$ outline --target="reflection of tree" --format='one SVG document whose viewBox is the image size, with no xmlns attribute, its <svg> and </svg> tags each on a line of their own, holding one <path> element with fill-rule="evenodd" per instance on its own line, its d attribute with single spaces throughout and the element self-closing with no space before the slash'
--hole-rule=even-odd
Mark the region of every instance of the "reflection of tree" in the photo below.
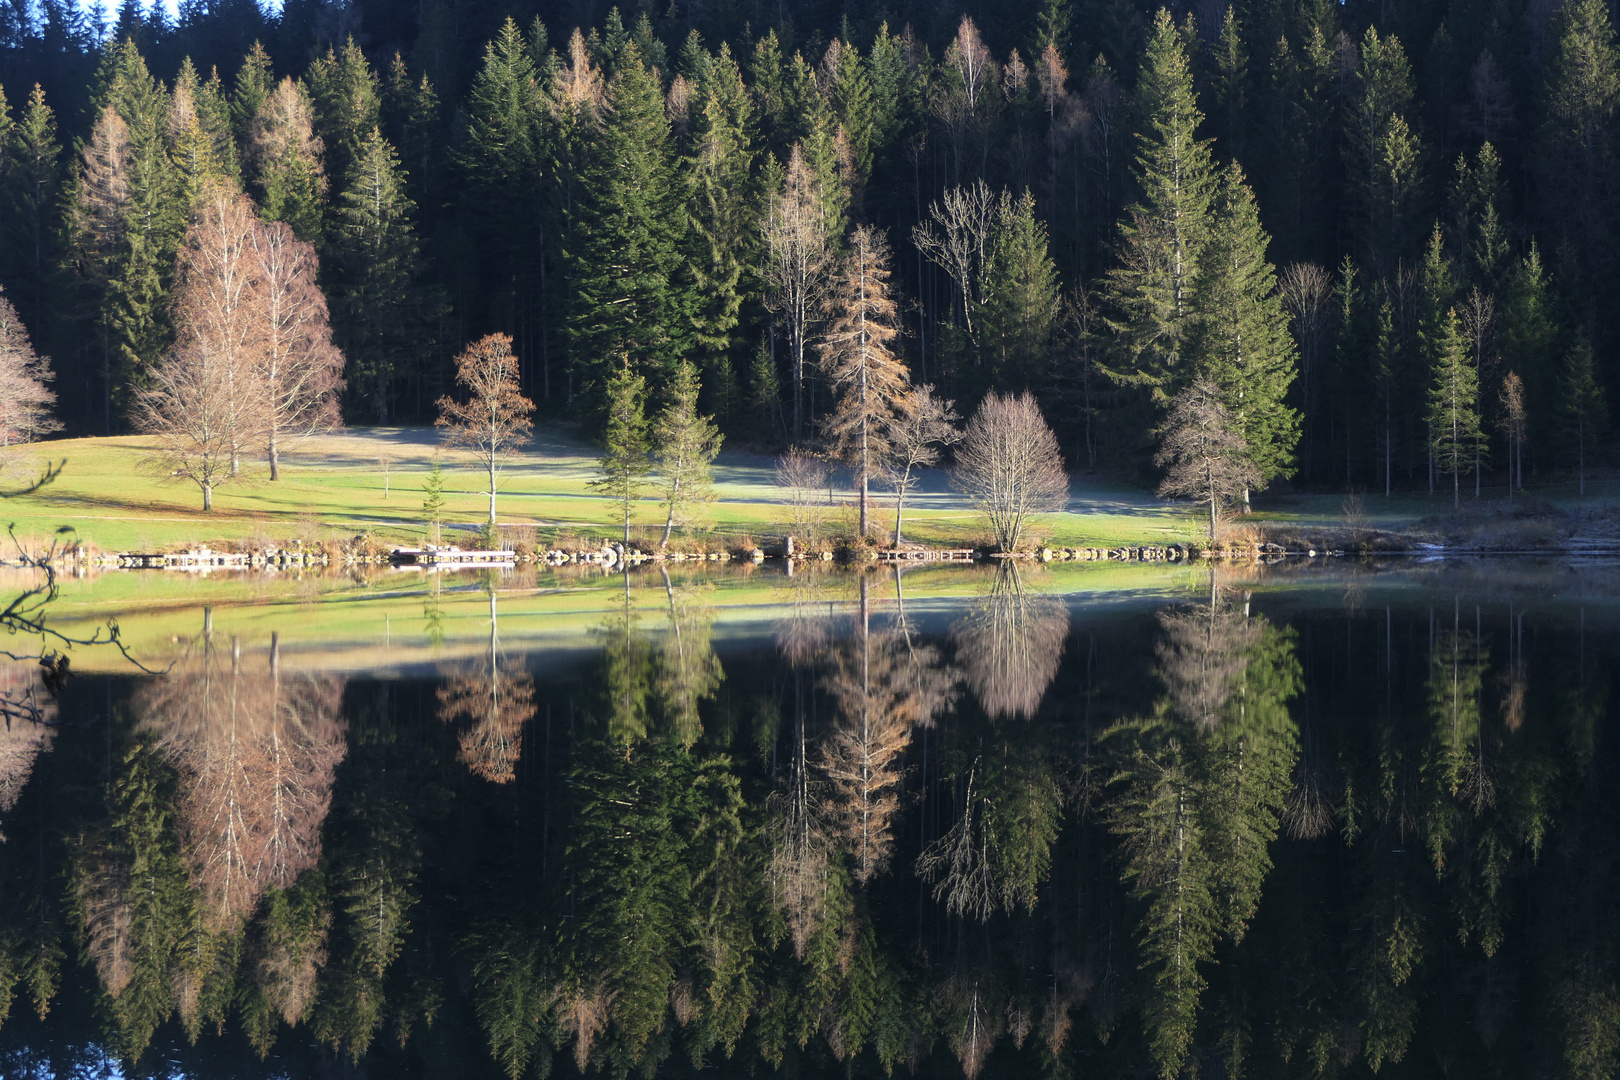
<svg viewBox="0 0 1620 1080">
<path fill-rule="evenodd" d="M 637 617 L 631 601 L 628 572 L 625 571 L 622 608 L 611 615 L 599 631 L 604 640 L 602 689 L 607 723 L 611 736 L 624 744 L 646 736 L 649 729 L 648 701 L 651 691 L 651 652 L 646 638 L 637 628 Z"/>
<path fill-rule="evenodd" d="M 1069 613 L 1063 601 L 1036 593 L 1025 586 L 1020 570 L 1011 559 L 998 564 L 990 590 L 952 630 L 956 651 L 968 684 L 992 719 L 1033 716 L 1058 670 L 1069 626 Z"/>
<path fill-rule="evenodd" d="M 890 824 L 899 807 L 900 756 L 909 743 L 913 724 L 920 718 L 923 699 L 914 691 L 904 653 L 892 634 L 874 635 L 870 630 L 869 581 L 864 575 L 861 582 L 861 608 L 853 639 L 834 647 L 823 685 L 834 701 L 838 719 L 822 745 L 819 764 L 828 784 L 828 822 L 850 852 L 855 880 L 864 884 L 887 866 L 893 844 Z"/>
<path fill-rule="evenodd" d="M 1144 1003 L 1150 1048 L 1163 1076 L 1176 1076 L 1191 1044 L 1204 979 L 1199 966 L 1210 961 L 1219 934 L 1240 940 L 1254 912 L 1271 862 L 1268 845 L 1275 838 L 1296 746 L 1296 728 L 1286 705 L 1302 688 L 1292 633 L 1275 630 L 1264 618 L 1228 607 L 1212 586 L 1212 604 L 1161 616 L 1162 639 L 1156 652 L 1166 692 L 1151 716 L 1117 723 L 1105 736 L 1113 762 L 1108 825 L 1121 842 L 1130 892 L 1142 905 L 1136 940 L 1151 989 Z"/>
<path fill-rule="evenodd" d="M 700 701 L 713 695 L 725 675 L 714 652 L 711 638 L 712 610 L 702 601 L 708 585 L 674 585 L 666 568 L 661 567 L 669 610 L 669 627 L 657 650 L 656 691 L 662 710 L 679 742 L 690 747 L 703 731 L 698 709 Z"/>
<path fill-rule="evenodd" d="M 476 665 L 451 671 L 437 693 L 439 719 L 451 724 L 465 717 L 472 725 L 459 735 L 459 759 L 478 777 L 497 784 L 512 781 L 521 752 L 523 726 L 536 713 L 534 680 L 520 665 L 503 657 L 499 644 L 496 594 L 491 590 L 489 651 Z"/>
<path fill-rule="evenodd" d="M 178 805 L 184 858 L 210 931 L 235 930 L 253 911 L 266 888 L 288 889 L 302 872 L 315 865 L 320 855 L 320 829 L 330 805 L 333 773 L 345 750 L 344 726 L 337 712 L 344 684 L 331 677 L 283 674 L 275 651 L 268 665 L 245 664 L 236 641 L 227 652 L 207 633 L 194 653 L 137 694 L 135 709 L 180 777 Z"/>
<path fill-rule="evenodd" d="M 16 805 L 31 776 L 38 756 L 51 748 L 54 731 L 49 725 L 56 715 L 55 699 L 41 699 L 35 688 L 40 683 L 37 664 L 9 662 L 0 656 L 0 699 L 39 701 L 37 710 L 42 719 L 37 721 L 24 714 L 14 718 L 0 717 L 0 814 L 9 813 Z M 4 834 L 0 832 L 0 842 L 4 841 Z"/>
</svg>

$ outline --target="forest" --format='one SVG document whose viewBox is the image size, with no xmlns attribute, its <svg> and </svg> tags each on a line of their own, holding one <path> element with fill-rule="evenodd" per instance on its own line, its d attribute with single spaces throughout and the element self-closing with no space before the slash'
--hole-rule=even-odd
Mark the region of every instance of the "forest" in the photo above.
<svg viewBox="0 0 1620 1080">
<path fill-rule="evenodd" d="M 885 432 L 911 419 L 906 392 L 969 416 L 988 394 L 1033 394 L 1070 466 L 1149 480 L 1216 455 L 1231 498 L 1284 481 L 1320 489 L 1467 493 L 1579 480 L 1602 458 L 1619 339 L 1602 312 L 1615 287 L 1620 56 L 1608 7 L 1599 0 L 1381 3 L 1281 0 L 1158 6 L 1118 0 L 770 4 L 749 0 L 649 4 L 288 0 L 274 12 L 251 0 L 122 6 L 107 20 L 70 0 L 39 0 L 0 8 L 0 285 L 14 313 L 0 320 L 0 379 L 13 399 L 55 403 L 6 421 L 7 439 L 152 429 L 142 410 L 193 344 L 186 289 L 198 286 L 197 230 L 231 217 L 247 244 L 280 245 L 289 294 L 323 325 L 301 339 L 320 392 L 297 406 L 323 422 L 425 424 L 454 385 L 454 354 L 488 334 L 510 335 L 521 389 L 545 416 L 599 437 L 611 420 L 613 387 L 636 379 L 653 406 L 691 389 L 730 444 L 780 450 L 838 436 L 851 321 L 875 327 L 885 361 L 866 420 Z"/>
</svg>

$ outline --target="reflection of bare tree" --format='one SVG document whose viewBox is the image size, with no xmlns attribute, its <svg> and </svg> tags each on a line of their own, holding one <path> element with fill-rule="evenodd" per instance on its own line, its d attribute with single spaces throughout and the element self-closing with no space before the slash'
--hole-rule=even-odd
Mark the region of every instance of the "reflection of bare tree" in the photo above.
<svg viewBox="0 0 1620 1080">
<path fill-rule="evenodd" d="M 1166 688 L 1169 706 L 1177 716 L 1207 732 L 1217 724 L 1221 711 L 1238 687 L 1266 625 L 1263 620 L 1248 618 L 1247 603 L 1238 608 L 1224 598 L 1212 573 L 1209 603 L 1161 612 L 1158 617 L 1164 634 L 1154 650 L 1159 662 L 1158 673 Z"/>
<path fill-rule="evenodd" d="M 669 609 L 669 628 L 658 649 L 657 660 L 656 692 L 677 739 L 684 746 L 691 746 L 702 732 L 699 710 L 700 701 L 713 695 L 725 675 L 714 652 L 711 639 L 712 609 L 701 602 L 709 585 L 674 586 L 667 569 L 661 568 Z"/>
<path fill-rule="evenodd" d="M 938 646 L 920 644 L 906 611 L 903 587 L 903 571 L 898 565 L 894 568 L 897 611 L 894 630 L 898 647 L 902 650 L 905 675 L 915 710 L 915 726 L 931 727 L 939 714 L 957 702 L 962 674 L 957 668 L 944 664 Z"/>
<path fill-rule="evenodd" d="M 210 929 L 227 930 L 249 917 L 266 888 L 288 889 L 301 873 L 320 859 L 320 829 L 330 805 L 334 770 L 345 754 L 345 728 L 338 709 L 343 687 L 342 679 L 308 674 L 287 675 L 280 670 L 278 645 L 273 641 L 268 665 L 250 665 L 244 661 L 238 641 L 223 649 L 206 633 L 194 652 L 136 695 L 136 710 L 181 778 L 179 809 L 184 859 Z"/>
<path fill-rule="evenodd" d="M 991 718 L 1033 716 L 1058 670 L 1069 626 L 1069 612 L 1061 600 L 1028 590 L 1015 563 L 1008 559 L 998 566 L 989 593 L 953 628 L 952 635 L 967 682 Z"/>
<path fill-rule="evenodd" d="M 472 725 L 459 735 L 459 758 L 475 776 L 497 784 L 512 781 L 521 752 L 522 727 L 536 713 L 534 679 L 517 663 L 505 659 L 499 645 L 496 595 L 490 592 L 490 639 L 488 652 L 476 665 L 448 672 L 444 685 L 437 690 L 439 719 L 449 724 L 465 717 Z"/>
<path fill-rule="evenodd" d="M 54 698 L 44 693 L 38 664 L 33 662 L 8 662 L 0 656 L 0 700 L 25 701 L 29 706 L 16 717 L 0 718 L 0 786 L 0 813 L 8 812 L 15 807 L 30 777 L 39 754 L 50 749 L 54 732 L 50 725 L 55 719 L 57 708 Z M 0 843 L 5 835 L 0 832 Z"/>
</svg>

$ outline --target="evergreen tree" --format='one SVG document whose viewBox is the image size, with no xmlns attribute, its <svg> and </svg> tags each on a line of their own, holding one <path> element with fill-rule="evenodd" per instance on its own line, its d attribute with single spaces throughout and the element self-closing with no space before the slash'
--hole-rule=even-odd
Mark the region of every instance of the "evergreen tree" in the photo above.
<svg viewBox="0 0 1620 1080">
<path fill-rule="evenodd" d="M 265 95 L 250 125 L 249 153 L 252 161 L 251 171 L 262 217 L 286 222 L 300 240 L 319 245 L 323 236 L 324 196 L 329 188 L 321 162 L 322 143 L 314 132 L 313 109 L 301 85 L 286 77 Z"/>
<path fill-rule="evenodd" d="M 252 143 L 254 122 L 275 85 L 274 68 L 271 58 L 260 42 L 255 41 L 239 68 L 235 77 L 229 104 L 230 117 L 237 144 L 245 153 Z"/>
<path fill-rule="evenodd" d="M 1507 194 L 1500 172 L 1500 158 L 1491 143 L 1484 143 L 1471 166 L 1464 155 L 1459 155 L 1449 198 L 1449 217 L 1448 238 L 1453 249 L 1459 252 L 1467 280 L 1492 295 L 1499 291 L 1510 269 L 1510 243 L 1503 215 Z"/>
<path fill-rule="evenodd" d="M 1059 277 L 1048 250 L 1046 225 L 1037 217 L 1035 199 L 1027 189 L 1020 198 L 1002 198 L 981 273 L 976 318 L 980 346 L 986 357 L 989 374 L 1000 387 L 1030 387 L 1043 370 L 1059 308 Z"/>
<path fill-rule="evenodd" d="M 602 439 L 604 453 L 600 461 L 601 476 L 590 484 L 617 504 L 622 512 L 624 543 L 629 546 L 632 512 L 644 489 L 646 476 L 651 468 L 645 412 L 646 380 L 634 371 L 625 358 L 619 367 L 611 371 L 603 388 L 606 418 Z"/>
<path fill-rule="evenodd" d="M 1409 245 L 1410 220 L 1418 195 L 1420 152 L 1419 142 L 1407 117 L 1412 97 L 1410 65 L 1399 40 L 1393 36 L 1381 37 L 1375 27 L 1368 28 L 1360 44 L 1360 60 L 1346 124 L 1347 179 L 1357 211 L 1357 231 L 1362 258 L 1378 276 L 1388 276 Z"/>
<path fill-rule="evenodd" d="M 670 153 L 669 127 L 661 89 L 633 46 L 628 46 L 612 89 L 601 132 L 591 142 L 578 196 L 568 255 L 575 290 L 567 320 L 575 373 L 584 389 L 600 403 L 613 365 L 626 359 L 638 375 L 661 382 L 683 350 L 688 315 L 676 280 L 685 225 Z"/>
<path fill-rule="evenodd" d="M 1540 181 L 1539 202 L 1562 244 L 1579 258 L 1584 273 L 1604 272 L 1614 265 L 1611 253 L 1615 212 L 1613 180 L 1617 149 L 1616 112 L 1620 107 L 1620 50 L 1616 44 L 1608 6 L 1600 0 L 1573 0 L 1558 11 L 1549 28 L 1553 36 L 1547 67 L 1545 105 L 1536 158 Z"/>
<path fill-rule="evenodd" d="M 692 514 L 714 498 L 711 466 L 720 449 L 721 437 L 711 418 L 698 414 L 699 381 L 695 367 L 687 360 L 677 364 L 668 389 L 668 401 L 653 424 L 654 464 L 667 513 L 661 547 L 667 547 L 678 517 L 685 525 L 691 518 Z"/>
<path fill-rule="evenodd" d="M 304 79 L 316 116 L 316 130 L 324 145 L 324 165 L 336 191 L 346 191 L 355 183 L 371 150 L 370 141 L 380 125 L 380 81 L 353 38 L 349 36 L 340 52 L 329 48 L 310 65 Z"/>
<path fill-rule="evenodd" d="M 701 102 L 692 135 L 692 155 L 686 164 L 690 229 L 686 237 L 688 269 L 692 276 L 692 343 L 700 352 L 706 383 L 713 393 L 721 388 L 720 370 L 737 348 L 743 303 L 747 292 L 758 287 L 753 275 L 744 272 L 758 264 L 759 206 L 752 174 L 753 109 L 741 76 L 725 45 L 706 67 Z"/>
<path fill-rule="evenodd" d="M 1188 377 L 1185 349 L 1193 318 L 1194 277 L 1209 230 L 1209 210 L 1216 184 L 1209 142 L 1196 136 L 1204 115 L 1198 110 L 1186 47 L 1167 10 L 1159 10 L 1142 63 L 1138 89 L 1146 125 L 1137 135 L 1134 174 L 1143 196 L 1120 225 L 1120 264 L 1109 271 L 1105 290 L 1113 311 L 1105 321 L 1117 336 L 1119 352 L 1112 373 L 1124 383 L 1150 387 L 1157 399 L 1167 396 Z"/>
<path fill-rule="evenodd" d="M 1255 200 L 1240 168 L 1234 162 L 1222 176 L 1220 190 L 1214 202 L 1210 235 L 1201 255 L 1194 304 L 1195 322 L 1189 351 L 1199 377 L 1208 378 L 1221 388 L 1226 408 L 1246 443 L 1251 460 L 1263 482 L 1292 474 L 1300 427 L 1300 414 L 1286 403 L 1287 391 L 1296 378 L 1297 349 L 1288 329 L 1288 317 L 1278 290 L 1275 270 L 1265 257 L 1270 238 L 1261 225 Z"/>
<path fill-rule="evenodd" d="M 0 162 L 0 196 L 6 209 L 0 227 L 0 281 L 4 281 L 9 295 L 24 307 L 29 324 L 37 328 L 45 327 L 48 277 L 56 240 L 55 225 L 62 178 L 55 117 L 37 83 L 28 97 L 27 105 L 10 130 Z"/>
<path fill-rule="evenodd" d="M 1516 265 L 1507 284 L 1500 319 L 1499 346 L 1503 364 L 1524 380 L 1527 411 L 1535 427 L 1528 440 L 1534 455 L 1536 446 L 1549 446 L 1555 435 L 1553 420 L 1559 398 L 1557 364 L 1560 336 L 1554 301 L 1537 245 L 1532 243 L 1529 251 Z"/>
<path fill-rule="evenodd" d="M 1608 418 L 1605 396 L 1597 376 L 1593 352 L 1589 343 L 1582 337 L 1568 350 L 1561 368 L 1559 382 L 1559 410 L 1564 422 L 1564 441 L 1575 461 L 1577 468 L 1579 494 L 1584 497 L 1588 462 L 1606 431 Z"/>
<path fill-rule="evenodd" d="M 1460 476 L 1476 463 L 1483 436 L 1479 408 L 1479 389 L 1474 367 L 1458 328 L 1457 314 L 1452 310 L 1447 312 L 1434 344 L 1433 376 L 1429 394 L 1428 420 L 1432 455 L 1437 471 L 1453 477 L 1454 507 L 1460 507 Z"/>
<path fill-rule="evenodd" d="M 404 165 L 407 193 L 424 216 L 425 232 L 430 232 L 439 206 L 443 201 L 442 176 L 447 158 L 438 96 L 426 73 L 415 75 L 397 52 L 390 67 L 388 80 L 381 96 L 379 112 L 385 136 L 398 148 Z"/>
<path fill-rule="evenodd" d="M 444 494 L 444 475 L 439 454 L 435 453 L 431 459 L 429 471 L 423 483 L 423 494 L 422 510 L 427 529 L 427 542 L 436 545 L 440 542 L 441 525 L 446 501 Z"/>
<path fill-rule="evenodd" d="M 348 386 L 362 392 L 380 424 L 390 423 L 401 378 L 424 379 L 421 363 L 431 350 L 438 305 L 435 294 L 419 282 L 422 267 L 413 222 L 414 207 L 404 192 L 399 161 L 390 145 L 374 127 L 362 143 L 333 221 L 330 237 L 334 338 L 349 361 Z"/>
<path fill-rule="evenodd" d="M 236 179 L 235 147 L 227 128 L 223 133 L 224 145 L 220 142 L 221 132 L 214 126 L 221 117 L 208 115 L 212 111 L 202 99 L 202 87 L 188 58 L 182 65 L 169 98 L 166 122 L 168 150 L 173 167 L 176 197 L 189 214 L 204 189 L 214 180 L 224 178 Z"/>
</svg>

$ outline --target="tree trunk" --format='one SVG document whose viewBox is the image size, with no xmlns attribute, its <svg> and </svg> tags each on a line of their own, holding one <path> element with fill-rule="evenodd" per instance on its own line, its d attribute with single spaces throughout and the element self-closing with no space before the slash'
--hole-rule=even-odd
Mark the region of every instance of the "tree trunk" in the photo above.
<svg viewBox="0 0 1620 1080">
<path fill-rule="evenodd" d="M 869 481 L 867 476 L 863 474 L 861 478 L 860 497 L 859 526 L 860 539 L 864 541 L 868 533 L 869 521 Z"/>
<path fill-rule="evenodd" d="M 909 464 L 899 487 L 896 497 L 896 521 L 894 545 L 898 549 L 902 544 L 903 501 L 905 493 L 909 483 L 910 468 Z"/>
<path fill-rule="evenodd" d="M 488 462 L 489 496 L 489 525 L 494 526 L 497 521 L 496 482 L 496 464 L 492 455 Z"/>
<path fill-rule="evenodd" d="M 279 462 L 279 432 L 272 426 L 269 439 L 268 456 L 270 471 L 270 479 L 274 481 L 280 479 Z"/>
<path fill-rule="evenodd" d="M 667 516 L 660 546 L 661 550 L 668 547 L 671 537 L 676 501 L 678 494 L 678 479 L 672 487 Z"/>
<path fill-rule="evenodd" d="M 1210 485 L 1209 496 L 1209 534 L 1211 543 L 1215 543 L 1217 523 L 1217 496 L 1212 478 Z"/>
<path fill-rule="evenodd" d="M 213 508 L 213 485 L 210 483 L 201 484 L 203 496 L 203 508 L 205 512 L 211 512 Z"/>
</svg>

